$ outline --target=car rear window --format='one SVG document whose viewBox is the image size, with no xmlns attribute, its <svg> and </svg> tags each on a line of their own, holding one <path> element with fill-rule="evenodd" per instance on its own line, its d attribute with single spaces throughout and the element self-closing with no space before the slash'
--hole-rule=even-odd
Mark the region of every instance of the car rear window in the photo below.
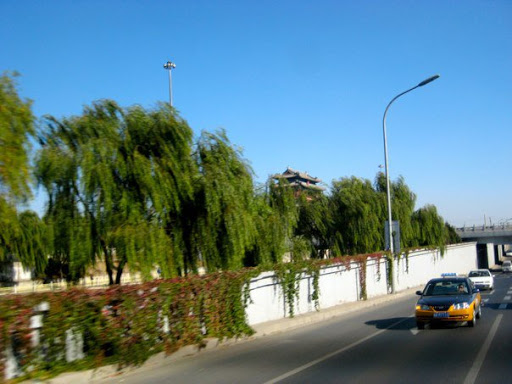
<svg viewBox="0 0 512 384">
<path fill-rule="evenodd" d="M 471 271 L 468 276 L 471 277 L 482 277 L 489 276 L 490 274 L 490 272 L 484 271 Z"/>
</svg>

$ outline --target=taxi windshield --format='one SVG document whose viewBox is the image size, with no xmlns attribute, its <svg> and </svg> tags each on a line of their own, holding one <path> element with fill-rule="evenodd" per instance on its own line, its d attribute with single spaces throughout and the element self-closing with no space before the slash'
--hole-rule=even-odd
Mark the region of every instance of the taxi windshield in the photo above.
<svg viewBox="0 0 512 384">
<path fill-rule="evenodd" d="M 469 292 L 467 284 L 463 281 L 442 280 L 429 283 L 424 291 L 424 295 L 427 296 L 455 295 L 468 294 Z"/>
</svg>

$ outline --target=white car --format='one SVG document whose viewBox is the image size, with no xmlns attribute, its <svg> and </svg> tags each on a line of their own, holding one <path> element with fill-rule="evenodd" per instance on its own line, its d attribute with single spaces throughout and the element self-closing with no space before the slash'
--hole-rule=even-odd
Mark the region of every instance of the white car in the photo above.
<svg viewBox="0 0 512 384">
<path fill-rule="evenodd" d="M 512 272 L 512 262 L 509 260 L 505 260 L 507 261 L 503 261 L 502 266 L 502 272 Z"/>
<path fill-rule="evenodd" d="M 494 287 L 494 279 L 492 273 L 487 269 L 476 269 L 478 270 L 473 270 L 469 272 L 468 277 L 474 284 L 478 289 L 487 289 L 492 290 Z"/>
</svg>

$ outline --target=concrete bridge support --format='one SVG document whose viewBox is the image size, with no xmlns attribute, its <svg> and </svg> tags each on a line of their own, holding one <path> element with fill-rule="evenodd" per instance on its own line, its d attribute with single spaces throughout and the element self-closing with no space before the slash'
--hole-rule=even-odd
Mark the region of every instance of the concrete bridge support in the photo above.
<svg viewBox="0 0 512 384">
<path fill-rule="evenodd" d="M 477 244 L 477 258 L 478 268 L 487 269 L 491 268 L 495 265 L 501 264 L 501 263 L 506 255 L 505 245 L 501 244 L 487 243 L 482 244 Z"/>
</svg>

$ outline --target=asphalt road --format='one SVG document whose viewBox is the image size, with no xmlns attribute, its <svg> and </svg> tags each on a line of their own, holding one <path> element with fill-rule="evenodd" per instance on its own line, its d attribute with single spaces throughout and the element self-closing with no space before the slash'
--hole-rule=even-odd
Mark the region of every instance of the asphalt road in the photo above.
<svg viewBox="0 0 512 384">
<path fill-rule="evenodd" d="M 418 296 L 412 295 L 363 310 L 340 316 L 331 320 L 217 349 L 179 360 L 151 369 L 145 368 L 114 378 L 104 380 L 100 383 L 199 383 L 203 384 L 212 383 L 377 383 L 512 383 L 512 274 L 505 275 L 498 272 L 495 276 L 495 291 L 482 291 L 483 311 L 475 329 L 464 326 L 452 326 L 429 328 L 420 331 L 416 328 L 413 313 Z"/>
</svg>

